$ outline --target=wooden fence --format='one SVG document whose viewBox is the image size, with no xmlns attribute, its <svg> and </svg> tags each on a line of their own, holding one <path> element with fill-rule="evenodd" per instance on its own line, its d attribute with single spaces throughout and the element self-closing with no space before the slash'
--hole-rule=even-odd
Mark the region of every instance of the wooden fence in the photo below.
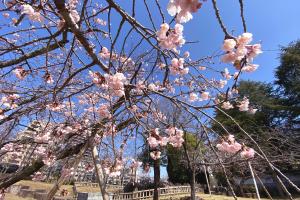
<svg viewBox="0 0 300 200">
<path fill-rule="evenodd" d="M 155 189 L 149 189 L 151 190 L 134 191 L 136 192 L 126 193 L 112 194 L 110 195 L 110 199 L 115 200 L 132 200 L 149 199 L 153 198 L 154 190 Z M 159 195 L 162 200 L 165 197 L 169 197 L 169 196 L 189 194 L 191 190 L 190 191 L 190 186 L 177 186 L 173 187 L 159 188 Z M 196 192 L 198 192 L 203 191 L 197 187 Z"/>
<path fill-rule="evenodd" d="M 148 190 L 136 191 L 128 193 L 117 193 L 109 192 L 109 199 L 112 200 L 135 200 L 152 199 L 154 194 L 154 189 L 150 189 Z M 189 194 L 191 190 L 189 186 L 173 186 L 175 187 L 171 187 L 159 188 L 159 195 L 160 199 L 166 199 L 171 196 L 185 195 Z M 99 187 L 97 183 L 93 183 L 81 182 L 79 183 L 75 183 L 75 191 L 80 187 Z M 123 186 L 117 185 L 107 185 L 107 191 L 115 191 L 119 190 L 119 191 L 123 189 Z M 200 188 L 196 188 L 196 192 L 203 192 L 203 189 Z M 102 199 L 100 196 L 98 197 Z M 100 193 L 97 194 L 101 195 Z"/>
<path fill-rule="evenodd" d="M 99 188 L 99 187 L 98 183 L 82 182 L 75 182 L 74 187 L 75 185 L 75 189 L 79 188 L 80 187 L 88 187 Z M 106 186 L 106 190 L 110 191 L 119 190 L 123 190 L 123 186 L 119 185 L 113 185 L 107 184 Z"/>
</svg>

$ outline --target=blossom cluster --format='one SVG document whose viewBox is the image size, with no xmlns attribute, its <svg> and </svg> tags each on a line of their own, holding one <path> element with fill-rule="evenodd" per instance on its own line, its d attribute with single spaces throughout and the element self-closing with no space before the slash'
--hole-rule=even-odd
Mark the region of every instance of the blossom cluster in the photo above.
<svg viewBox="0 0 300 200">
<path fill-rule="evenodd" d="M 169 142 L 172 146 L 177 148 L 181 147 L 183 142 L 184 142 L 183 135 L 183 131 L 175 127 L 171 127 L 165 130 L 165 131 L 169 136 Z"/>
<path fill-rule="evenodd" d="M 159 42 L 159 46 L 163 48 L 176 51 L 176 49 L 179 45 L 180 48 L 184 43 L 185 45 L 185 40 L 183 37 L 183 26 L 180 24 L 176 24 L 174 28 L 175 29 L 170 29 L 169 24 L 165 23 L 160 26 L 160 30 L 156 33 L 157 39 Z"/>
<path fill-rule="evenodd" d="M 198 101 L 203 101 L 208 100 L 210 99 L 210 95 L 209 92 L 205 91 L 203 91 L 202 93 L 201 91 L 200 98 L 195 92 L 191 92 L 189 95 L 189 101 L 193 102 Z"/>
<path fill-rule="evenodd" d="M 26 76 L 28 74 L 28 70 L 27 72 L 23 67 L 19 66 L 14 70 L 14 72 L 15 74 L 18 79 L 23 80 Z"/>
<path fill-rule="evenodd" d="M 160 159 L 161 155 L 161 152 L 159 151 L 151 151 L 150 153 L 150 157 L 154 160 Z"/>
<path fill-rule="evenodd" d="M 252 107 L 249 106 L 250 103 L 248 98 L 246 97 L 244 97 L 242 101 L 240 101 L 238 106 L 240 111 L 247 111 L 251 114 L 255 114 L 258 109 L 256 109 Z"/>
<path fill-rule="evenodd" d="M 133 58 L 128 57 L 124 55 L 118 55 L 118 54 L 114 52 L 110 52 L 107 47 L 103 46 L 101 49 L 101 50 L 98 55 L 103 59 L 106 60 L 117 61 L 121 63 L 123 69 L 126 68 L 131 68 L 133 67 L 135 63 L 132 59 Z"/>
<path fill-rule="evenodd" d="M 241 151 L 240 154 L 242 158 L 253 158 L 255 153 L 255 151 L 251 148 L 243 146 L 237 142 L 236 141 L 233 135 L 229 135 L 226 139 L 227 140 L 224 140 L 220 143 L 216 145 L 216 146 L 219 151 L 229 153 L 234 154 L 240 151 Z"/>
<path fill-rule="evenodd" d="M 17 94 L 9 94 L 11 95 L 4 96 L 1 98 L 0 103 L 7 107 L 11 109 L 14 109 L 18 107 L 18 103 L 17 105 L 16 100 L 17 100 L 21 97 Z M 0 114 L 1 116 L 1 112 Z"/>
<path fill-rule="evenodd" d="M 106 163 L 106 164 L 104 168 L 104 172 L 108 175 L 112 177 L 116 177 L 121 175 L 121 170 L 122 170 L 124 166 L 123 166 L 124 164 L 122 160 L 118 159 L 117 158 L 115 162 L 113 163 L 115 164 Z"/>
<path fill-rule="evenodd" d="M 131 160 L 130 168 L 135 169 L 140 168 L 138 167 L 142 166 L 142 162 L 138 161 L 134 159 Z"/>
<path fill-rule="evenodd" d="M 235 39 L 225 39 L 222 47 L 225 52 L 226 50 L 226 54 L 222 57 L 222 61 L 225 62 L 233 63 L 237 70 L 240 70 L 248 72 L 252 72 L 256 70 L 258 66 L 258 65 L 253 64 L 251 63 L 256 56 L 262 53 L 261 46 L 261 44 L 256 44 L 250 45 L 250 44 L 252 40 L 252 34 L 250 33 L 243 33 L 243 34 L 239 36 Z M 244 59 L 244 64 L 240 62 Z"/>
<path fill-rule="evenodd" d="M 242 100 L 237 102 L 239 104 L 235 105 L 239 108 L 239 111 L 246 112 L 248 112 L 250 114 L 254 114 L 256 113 L 258 109 L 257 109 L 252 106 L 250 106 L 250 102 L 248 98 L 246 97 L 245 96 Z M 221 106 L 223 109 L 228 110 L 234 108 L 234 107 L 230 101 L 226 101 L 222 103 Z"/>
<path fill-rule="evenodd" d="M 147 139 L 149 146 L 153 149 L 158 147 L 159 146 L 163 147 L 167 145 L 168 143 L 177 148 L 181 147 L 183 142 L 184 142 L 183 135 L 183 131 L 175 127 L 170 127 L 166 129 L 165 130 L 166 134 L 168 134 L 168 137 L 164 137 L 160 136 L 159 131 L 159 129 L 157 128 L 151 131 L 150 135 Z M 160 151 L 156 150 L 157 151 L 152 151 L 152 153 L 150 153 L 150 156 L 155 160 L 159 158 L 160 158 Z"/>
<path fill-rule="evenodd" d="M 112 115 L 109 109 L 109 105 L 107 104 L 103 104 L 98 108 L 98 112 L 101 118 L 111 118 L 112 116 Z"/>
<path fill-rule="evenodd" d="M 167 8 L 168 12 L 171 16 L 175 16 L 176 14 L 176 21 L 179 23 L 185 23 L 192 19 L 193 18 L 192 13 L 193 13 L 197 12 L 200 7 L 201 9 L 202 4 L 197 0 L 170 0 Z"/>
<path fill-rule="evenodd" d="M 107 74 L 104 75 L 105 80 L 105 84 L 102 84 L 102 87 L 109 91 L 112 95 L 120 97 L 124 95 L 125 94 L 124 90 L 124 86 L 127 82 L 127 80 L 123 73 L 118 73 L 117 71 L 117 73 L 113 75 Z"/>
<path fill-rule="evenodd" d="M 168 138 L 166 137 L 161 137 L 159 134 L 159 130 L 157 127 L 156 129 L 152 130 L 150 135 L 147 139 L 148 143 L 150 147 L 151 148 L 155 148 L 159 146 L 159 145 L 162 146 L 166 146 L 168 142 Z"/>
<path fill-rule="evenodd" d="M 28 4 L 25 4 L 21 6 L 21 13 L 24 14 L 28 15 L 29 19 L 33 21 L 35 21 L 42 22 L 43 20 L 43 18 L 39 12 L 36 12 L 32 6 Z"/>
<path fill-rule="evenodd" d="M 102 77 L 99 72 L 92 72 L 90 71 L 89 73 L 94 83 L 99 84 L 104 89 L 108 91 L 111 95 L 120 97 L 124 95 L 125 94 L 124 90 L 124 86 L 127 82 L 127 80 L 123 73 L 119 73 L 118 71 L 115 75 L 106 74 Z"/>
<path fill-rule="evenodd" d="M 170 70 L 171 74 L 175 75 L 180 74 L 178 75 L 183 75 L 188 74 L 189 70 L 189 68 L 188 67 L 184 67 L 184 59 L 182 58 L 176 59 L 178 58 L 173 58 L 171 62 L 171 65 Z"/>
</svg>

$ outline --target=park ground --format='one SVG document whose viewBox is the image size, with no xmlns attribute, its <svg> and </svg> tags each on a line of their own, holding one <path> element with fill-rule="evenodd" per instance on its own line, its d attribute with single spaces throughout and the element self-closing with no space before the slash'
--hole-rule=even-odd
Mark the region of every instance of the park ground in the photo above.
<svg viewBox="0 0 300 200">
<path fill-rule="evenodd" d="M 53 184 L 41 182 L 25 181 L 24 180 L 17 183 L 15 184 L 17 185 L 21 185 L 28 186 L 32 189 L 34 190 L 37 189 L 41 189 L 50 190 Z M 211 195 L 200 193 L 198 193 L 197 196 L 198 196 L 205 200 L 230 200 L 234 198 L 226 196 L 218 195 Z M 5 197 L 5 200 L 35 200 L 32 198 L 24 198 L 8 193 L 7 193 Z M 86 187 L 81 187 L 77 189 L 79 189 L 79 192 L 99 192 L 99 190 L 98 188 Z M 74 195 L 73 192 L 72 185 L 63 185 L 60 190 L 65 189 L 69 192 L 69 195 L 67 196 L 71 197 Z M 176 196 L 178 197 L 170 197 L 170 199 L 175 200 L 185 196 L 179 196 L 181 197 Z M 237 199 L 244 200 L 253 200 L 250 198 L 239 198 Z M 298 200 L 300 200 L 300 198 L 295 199 Z M 58 193 L 60 192 L 59 190 Z"/>
</svg>

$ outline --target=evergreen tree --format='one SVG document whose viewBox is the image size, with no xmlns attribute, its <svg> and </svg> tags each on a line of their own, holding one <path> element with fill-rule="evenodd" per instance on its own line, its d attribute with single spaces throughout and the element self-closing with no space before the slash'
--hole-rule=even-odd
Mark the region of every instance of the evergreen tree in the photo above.
<svg viewBox="0 0 300 200">
<path fill-rule="evenodd" d="M 286 107 L 285 112 L 286 110 L 286 114 L 287 125 L 294 129 L 299 129 L 300 117 L 300 41 L 294 42 L 296 43 L 291 43 L 288 47 L 282 48 L 280 59 L 281 64 L 276 68 L 275 75 L 277 79 L 275 82 L 279 86 L 279 90 L 283 103 Z"/>
</svg>

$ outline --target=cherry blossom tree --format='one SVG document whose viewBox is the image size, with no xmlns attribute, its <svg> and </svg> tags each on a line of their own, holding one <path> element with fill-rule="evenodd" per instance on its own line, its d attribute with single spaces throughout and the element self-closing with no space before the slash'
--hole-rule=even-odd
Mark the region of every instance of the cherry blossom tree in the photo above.
<svg viewBox="0 0 300 200">
<path fill-rule="evenodd" d="M 182 129 L 174 124 L 169 124 L 164 115 L 158 108 L 162 99 L 191 114 L 207 136 L 207 148 L 213 149 L 218 164 L 223 166 L 219 151 L 238 156 L 246 162 L 256 156 L 260 157 L 273 172 L 279 174 L 254 139 L 239 126 L 241 130 L 252 142 L 252 146 L 246 146 L 234 139 L 234 133 L 227 132 L 227 136 L 223 136 L 219 145 L 213 146 L 208 135 L 211 131 L 206 120 L 213 120 L 211 114 L 213 109 L 218 109 L 235 123 L 237 122 L 225 112 L 233 106 L 229 103 L 235 99 L 238 94 L 237 82 L 242 74 L 255 71 L 259 65 L 253 63 L 256 56 L 262 53 L 260 44 L 253 42 L 253 35 L 247 31 L 242 0 L 239 0 L 243 31 L 236 35 L 230 34 L 222 20 L 216 0 L 211 1 L 219 25 L 224 34 L 224 43 L 220 45 L 218 54 L 192 59 L 192 49 L 188 52 L 181 52 L 181 48 L 189 43 L 189 33 L 184 30 L 184 24 L 192 22 L 194 13 L 201 12 L 201 7 L 210 2 L 195 0 L 146 1 L 82 0 L 46 0 L 42 1 L 6 0 L 1 4 L 0 67 L 0 116 L 1 138 L 0 142 L 1 156 L 18 159 L 25 145 L 32 145 L 31 156 L 28 163 L 19 167 L 16 172 L 1 179 L 0 188 L 4 189 L 21 180 L 32 176 L 34 180 L 41 180 L 41 170 L 60 161 L 65 161 L 60 177 L 54 184 L 47 198 L 51 200 L 59 188 L 76 170 L 85 152 L 92 149 L 93 163 L 104 199 L 108 199 L 105 190 L 105 176 L 118 176 L 124 165 L 126 150 L 135 137 L 144 138 L 156 151 L 152 152 L 151 157 L 156 160 L 160 157 L 162 148 L 169 144 L 175 147 L 181 147 L 184 141 Z M 39 121 L 41 125 L 31 138 L 24 140 L 14 136 L 25 127 L 28 127 L 33 121 Z M 237 103 L 240 111 L 254 113 L 255 109 L 246 97 Z M 228 63 L 229 67 L 222 69 L 217 65 L 211 65 L 212 60 Z M 288 196 L 292 199 L 291 195 L 277 174 L 277 179 Z M 227 181 L 234 197 L 236 196 L 228 178 Z M 143 17 L 137 16 L 142 11 Z M 159 129 L 153 124 L 160 124 Z M 153 199 L 158 199 L 157 192 Z"/>
</svg>

